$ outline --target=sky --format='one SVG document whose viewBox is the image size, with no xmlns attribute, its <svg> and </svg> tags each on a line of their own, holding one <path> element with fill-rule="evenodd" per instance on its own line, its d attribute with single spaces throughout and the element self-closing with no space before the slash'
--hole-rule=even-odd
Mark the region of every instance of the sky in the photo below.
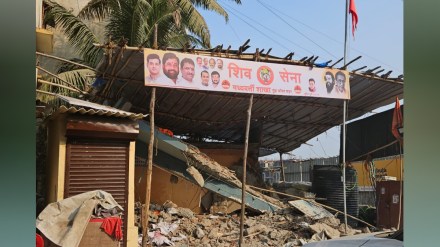
<svg viewBox="0 0 440 247">
<path fill-rule="evenodd" d="M 217 0 L 229 14 L 229 20 L 226 24 L 224 18 L 213 12 L 200 10 L 209 26 L 212 46 L 223 44 L 224 49 L 230 45 L 232 49 L 236 49 L 250 38 L 250 48 L 245 52 L 255 52 L 256 48 L 267 50 L 272 47 L 271 55 L 282 57 L 294 51 L 294 61 L 306 56 L 319 56 L 317 63 L 331 60 L 335 62 L 344 56 L 345 20 L 345 0 L 242 0 L 242 4 L 238 5 L 230 0 Z M 392 70 L 392 78 L 403 74 L 403 0 L 355 0 L 358 17 L 357 28 L 354 39 L 351 32 L 351 16 L 349 16 L 349 26 L 347 56 L 347 62 L 361 55 L 360 59 L 347 68 L 352 70 L 365 66 L 372 68 L 379 66 L 385 71 Z M 283 159 L 306 159 L 322 157 L 331 157 L 339 155 L 339 145 L 340 127 L 335 127 L 310 140 L 299 148 L 283 155 Z M 366 116 L 392 108 L 393 104 L 376 110 Z M 279 159 L 279 153 L 270 156 L 262 157 L 262 159 Z M 342 61 L 335 66 L 342 66 Z"/>
</svg>

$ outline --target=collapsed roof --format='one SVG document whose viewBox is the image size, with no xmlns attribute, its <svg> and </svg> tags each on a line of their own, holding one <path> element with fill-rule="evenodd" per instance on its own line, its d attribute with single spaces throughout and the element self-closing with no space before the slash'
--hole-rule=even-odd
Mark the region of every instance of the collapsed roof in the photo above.
<svg viewBox="0 0 440 247">
<path fill-rule="evenodd" d="M 155 124 L 160 127 L 170 129 L 175 135 L 200 140 L 217 141 L 227 143 L 244 143 L 246 120 L 246 112 L 249 102 L 248 94 L 199 91 L 168 88 L 156 88 Z M 297 148 L 319 134 L 343 122 L 343 100 L 339 99 L 304 97 L 264 95 L 254 94 L 250 132 L 250 142 L 259 143 L 261 148 L 270 151 L 265 153 L 260 152 L 260 157 L 275 152 L 285 153 Z M 99 77 L 92 100 L 96 102 L 120 108 L 129 106 L 128 110 L 134 112 L 148 114 L 151 88 L 144 86 L 144 56 L 141 48 L 121 48 L 116 46 L 106 50 L 106 54 L 97 67 Z M 351 98 L 348 102 L 347 121 L 363 115 L 377 108 L 394 102 L 395 97 L 403 98 L 403 77 L 390 78 L 390 71 L 382 75 L 373 72 L 376 68 L 362 72 L 358 69 L 350 72 L 350 86 Z M 314 63 L 315 59 L 303 59 L 298 61 L 266 55 L 259 53 L 243 53 L 241 48 L 236 51 L 224 50 L 217 48 L 208 50 L 167 49 L 170 50 L 195 54 L 271 63 L 281 63 L 316 67 Z"/>
</svg>

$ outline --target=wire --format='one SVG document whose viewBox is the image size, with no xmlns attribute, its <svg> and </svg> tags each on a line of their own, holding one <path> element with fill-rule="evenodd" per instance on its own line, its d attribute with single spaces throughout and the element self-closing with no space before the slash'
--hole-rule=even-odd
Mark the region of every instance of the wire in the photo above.
<svg viewBox="0 0 440 247">
<path fill-rule="evenodd" d="M 232 25 L 229 25 L 229 26 L 234 34 L 238 40 L 238 41 L 242 41 L 242 40 L 239 36 L 237 32 L 235 30 Z"/>
<path fill-rule="evenodd" d="M 265 26 L 256 20 L 246 15 L 227 4 L 224 4 L 228 6 L 227 8 L 230 12 L 232 10 L 247 18 L 253 22 L 259 25 L 265 29 L 281 38 L 290 43 L 311 54 L 314 54 L 311 51 L 303 47 L 289 39 L 285 37 L 280 35 L 279 33 L 274 31 L 274 29 L 269 27 Z M 290 49 L 285 47 L 283 48 L 286 48 L 288 50 Z M 258 32 L 262 33 L 261 31 Z"/>
<path fill-rule="evenodd" d="M 262 32 L 254 26 L 236 14 L 231 11 L 230 11 L 231 9 L 229 8 L 229 11 L 235 16 L 244 22 L 252 28 L 254 29 L 261 34 L 272 41 L 276 43 L 285 49 L 290 52 L 290 49 L 281 43 L 276 40 L 271 38 L 271 37 L 266 34 Z M 225 8 L 227 11 L 228 9 L 227 7 L 226 7 Z"/>
<path fill-rule="evenodd" d="M 311 151 L 317 156 L 315 157 L 319 157 L 319 156 L 310 146 L 308 146 Z M 310 159 L 312 158 L 310 157 L 309 157 Z"/>
<path fill-rule="evenodd" d="M 329 35 L 322 32 L 294 18 L 289 15 L 284 13 L 278 9 L 273 7 L 270 7 L 275 10 L 279 13 L 296 22 L 303 25 L 304 26 L 315 32 L 324 36 L 330 40 L 334 42 L 339 44 L 343 44 L 344 43 L 340 41 L 333 38 Z M 371 56 L 366 53 L 359 50 L 355 48 L 351 48 L 351 50 L 353 50 L 357 52 L 363 56 L 370 58 L 370 59 L 380 63 L 389 67 L 401 73 L 402 73 L 402 70 L 388 64 L 378 59 Z"/>
<path fill-rule="evenodd" d="M 331 53 L 311 39 L 294 27 L 288 22 L 280 16 L 275 12 L 269 8 L 266 4 L 264 4 L 259 0 L 256 1 L 259 3 L 273 14 L 276 16 L 286 24 L 301 35 L 308 40 L 314 44 L 319 47 L 328 54 L 334 58 L 336 58 L 336 56 Z"/>
<path fill-rule="evenodd" d="M 329 157 L 330 156 L 326 154 L 328 153 L 326 153 L 324 148 L 323 148 L 322 144 L 319 139 L 318 137 L 317 139 L 318 141 L 321 147 L 321 148 L 323 151 L 327 159 Z"/>
</svg>

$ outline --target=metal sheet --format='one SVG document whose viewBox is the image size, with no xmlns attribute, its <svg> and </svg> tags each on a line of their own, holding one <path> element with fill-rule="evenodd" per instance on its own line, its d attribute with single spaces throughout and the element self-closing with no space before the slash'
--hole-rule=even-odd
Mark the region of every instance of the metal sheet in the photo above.
<svg viewBox="0 0 440 247">
<path fill-rule="evenodd" d="M 109 116 L 114 117 L 129 118 L 134 120 L 141 119 L 147 116 L 147 114 L 139 114 L 125 111 L 112 107 L 82 100 L 66 96 L 56 95 L 60 100 L 62 105 L 57 109 L 55 113 L 66 113 L 64 112 L 73 113 L 77 113 L 89 115 Z"/>
<path fill-rule="evenodd" d="M 77 139 L 69 139 L 66 148 L 66 165 L 65 188 L 64 197 L 67 198 L 83 193 L 96 190 L 102 190 L 110 193 L 118 204 L 122 206 L 125 211 L 127 211 L 128 193 L 128 165 L 129 145 L 128 141 L 97 140 Z M 123 214 L 122 218 L 124 235 L 127 236 L 127 221 Z M 126 241 L 124 241 L 122 246 L 126 246 Z"/>
<path fill-rule="evenodd" d="M 159 147 L 153 158 L 154 165 L 162 168 L 176 175 L 184 178 L 196 184 L 198 183 L 194 179 L 186 170 L 187 166 L 185 157 L 183 160 L 175 157 L 161 150 L 161 147 Z M 241 203 L 241 189 L 235 185 L 214 177 L 205 171 L 200 171 L 204 178 L 205 182 L 203 187 L 213 192 L 221 195 L 236 202 Z M 261 212 L 267 211 L 269 212 L 273 212 L 281 208 L 268 202 L 256 196 L 246 192 L 245 201 L 246 199 L 246 206 L 254 210 Z M 147 146 L 145 142 L 137 140 L 136 143 L 136 153 L 137 159 L 141 159 L 145 160 L 146 156 Z M 137 162 L 137 164 L 145 164 L 145 162 Z"/>
<path fill-rule="evenodd" d="M 156 88 L 156 95 L 157 107 L 155 113 L 155 122 L 157 126 L 169 129 L 176 135 L 185 136 L 194 136 L 233 143 L 243 143 L 246 118 L 245 110 L 249 96 L 245 94 L 196 91 L 180 89 Z M 263 95 L 255 95 L 253 107 L 251 129 L 256 125 L 263 125 L 261 136 L 261 147 L 282 152 L 288 152 L 298 147 L 317 135 L 342 123 L 343 101 L 336 99 Z M 101 65 L 96 68 L 100 71 L 107 71 L 103 80 L 108 82 L 103 88 L 99 89 L 94 101 L 101 102 L 108 99 L 113 106 L 122 97 L 129 99 L 132 104 L 132 111 L 145 114 L 149 112 L 150 87 L 143 87 L 144 77 L 143 65 L 144 61 L 142 51 L 126 49 L 122 52 L 123 56 L 114 55 L 111 59 L 104 57 Z M 350 72 L 350 85 L 351 99 L 348 105 L 348 120 L 356 118 L 379 107 L 392 103 L 396 96 L 403 99 L 403 83 L 396 79 L 388 79 Z M 242 55 L 240 59 L 254 60 L 251 55 Z M 110 71 L 114 70 L 119 72 L 116 81 Z M 115 48 L 115 54 L 120 52 L 119 48 Z M 282 59 L 272 61 L 282 63 Z M 110 86 L 109 80 L 113 81 Z"/>
<path fill-rule="evenodd" d="M 294 201 L 289 201 L 289 204 L 305 214 L 307 216 L 315 220 L 321 219 L 327 217 L 334 217 L 333 214 L 332 214 L 322 207 L 318 205 L 312 203 L 308 201 L 302 200 L 298 200 Z"/>
</svg>

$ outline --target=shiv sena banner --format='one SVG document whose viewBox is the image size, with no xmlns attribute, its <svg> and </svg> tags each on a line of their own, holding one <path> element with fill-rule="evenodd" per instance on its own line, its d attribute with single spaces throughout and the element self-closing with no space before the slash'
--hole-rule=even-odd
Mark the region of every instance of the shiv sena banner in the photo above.
<svg viewBox="0 0 440 247">
<path fill-rule="evenodd" d="M 145 86 L 149 86 L 224 92 L 295 96 L 300 96 L 326 98 L 350 99 L 349 75 L 347 71 L 341 70 L 281 64 L 248 61 L 183 53 L 167 51 L 154 50 L 146 48 L 144 54 Z"/>
</svg>

